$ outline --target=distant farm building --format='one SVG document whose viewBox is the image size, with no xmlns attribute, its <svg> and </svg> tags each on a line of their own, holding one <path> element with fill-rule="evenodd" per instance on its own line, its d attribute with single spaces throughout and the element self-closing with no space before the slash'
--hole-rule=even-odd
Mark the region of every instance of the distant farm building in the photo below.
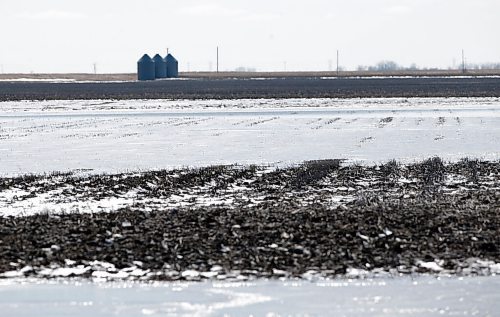
<svg viewBox="0 0 500 317">
<path fill-rule="evenodd" d="M 167 62 L 158 54 L 156 54 L 153 59 L 155 66 L 155 76 L 157 79 L 160 78 L 167 78 Z"/>
<path fill-rule="evenodd" d="M 170 78 L 178 78 L 178 62 L 173 55 L 169 54 L 168 54 L 165 59 L 167 64 L 167 77 Z"/>
<path fill-rule="evenodd" d="M 145 54 L 138 62 L 138 70 L 137 72 L 139 81 L 143 81 L 159 79 L 166 78 L 178 78 L 178 61 L 173 55 L 169 54 L 163 59 L 159 54 L 156 54 L 152 60 L 149 55 Z"/>
<path fill-rule="evenodd" d="M 155 78 L 155 64 L 154 62 L 148 54 L 144 54 L 137 64 L 138 66 L 138 80 L 143 81 L 150 80 L 154 80 Z"/>
</svg>

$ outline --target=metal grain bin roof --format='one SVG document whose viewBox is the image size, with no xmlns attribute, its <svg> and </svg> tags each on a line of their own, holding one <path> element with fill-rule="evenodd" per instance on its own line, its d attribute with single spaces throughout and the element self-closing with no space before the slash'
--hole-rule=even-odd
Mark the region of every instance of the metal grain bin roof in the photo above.
<svg viewBox="0 0 500 317">
<path fill-rule="evenodd" d="M 137 63 L 138 68 L 138 80 L 144 81 L 145 80 L 154 80 L 155 78 L 155 64 L 148 54 L 144 54 L 141 58 Z"/>
<path fill-rule="evenodd" d="M 158 54 L 156 54 L 153 59 L 153 60 L 155 64 L 155 77 L 158 78 L 167 78 L 167 62 Z"/>
<path fill-rule="evenodd" d="M 167 64 L 167 77 L 170 78 L 178 78 L 178 62 L 173 55 L 169 54 L 168 54 L 165 59 Z"/>
</svg>

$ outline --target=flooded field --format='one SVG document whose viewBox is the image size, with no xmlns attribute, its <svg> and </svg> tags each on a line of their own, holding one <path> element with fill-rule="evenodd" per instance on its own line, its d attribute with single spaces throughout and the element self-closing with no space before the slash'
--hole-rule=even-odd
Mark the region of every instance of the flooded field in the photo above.
<svg viewBox="0 0 500 317">
<path fill-rule="evenodd" d="M 132 100 L 15 101 L 0 103 L 0 311 L 7 316 L 89 316 L 328 316 L 494 316 L 499 309 L 499 220 L 500 98 L 360 98 L 348 99 Z"/>
<path fill-rule="evenodd" d="M 266 316 L 270 317 L 287 316 L 448 316 L 496 316 L 500 308 L 500 281 L 499 277 L 441 278 L 420 277 L 413 279 L 409 278 L 362 280 L 340 280 L 309 282 L 305 281 L 264 281 L 236 283 L 213 282 L 201 283 L 160 283 L 152 284 L 130 283 L 48 282 L 30 282 L 0 281 L 0 309 L 5 316 L 31 316 L 35 315 L 48 316 L 168 316 Z"/>
<path fill-rule="evenodd" d="M 0 103 L 0 176 L 77 170 L 96 173 L 144 170 L 185 166 L 205 166 L 215 164 L 276 164 L 287 165 L 307 160 L 334 158 L 369 164 L 394 159 L 404 162 L 411 162 L 438 155 L 446 160 L 457 160 L 464 157 L 471 157 L 492 160 L 500 157 L 500 98 L 413 98 L 407 99 L 389 98 L 385 99 L 326 99 L 169 101 L 165 100 L 133 101 L 84 101 L 6 102 Z"/>
</svg>

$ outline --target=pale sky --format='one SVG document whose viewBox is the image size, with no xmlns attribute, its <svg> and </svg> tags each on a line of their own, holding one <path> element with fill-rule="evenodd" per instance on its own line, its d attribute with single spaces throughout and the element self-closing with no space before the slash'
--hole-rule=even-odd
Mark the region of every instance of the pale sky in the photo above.
<svg viewBox="0 0 500 317">
<path fill-rule="evenodd" d="M 3 72 L 92 72 L 95 61 L 98 72 L 135 72 L 137 60 L 145 53 L 166 55 L 167 46 L 179 61 L 180 70 L 203 71 L 215 68 L 216 46 L 220 46 L 220 70 L 232 70 L 240 66 L 255 68 L 259 71 L 275 71 L 288 70 L 328 70 L 331 64 L 335 68 L 336 50 L 340 50 L 340 65 L 347 69 L 355 69 L 359 65 L 372 65 L 381 60 L 392 60 L 404 66 L 414 63 L 422 67 L 448 67 L 460 63 L 463 48 L 470 63 L 500 62 L 500 0 L 494 0 L 244 0 L 47 0 L 0 0 L 0 62 Z"/>
</svg>

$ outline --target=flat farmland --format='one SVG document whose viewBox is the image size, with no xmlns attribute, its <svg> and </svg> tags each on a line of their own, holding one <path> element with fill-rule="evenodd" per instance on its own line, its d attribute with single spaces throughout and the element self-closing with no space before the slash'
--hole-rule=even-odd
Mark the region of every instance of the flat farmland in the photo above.
<svg viewBox="0 0 500 317">
<path fill-rule="evenodd" d="M 0 81 L 0 101 L 27 100 L 109 99 L 226 99 L 269 98 L 341 98 L 386 97 L 500 97 L 500 77 L 446 77 L 352 78 L 314 78 L 288 77 L 286 78 L 219 79 L 195 79 L 161 80 L 150 82 L 122 81 L 108 82 L 40 82 Z"/>
</svg>

